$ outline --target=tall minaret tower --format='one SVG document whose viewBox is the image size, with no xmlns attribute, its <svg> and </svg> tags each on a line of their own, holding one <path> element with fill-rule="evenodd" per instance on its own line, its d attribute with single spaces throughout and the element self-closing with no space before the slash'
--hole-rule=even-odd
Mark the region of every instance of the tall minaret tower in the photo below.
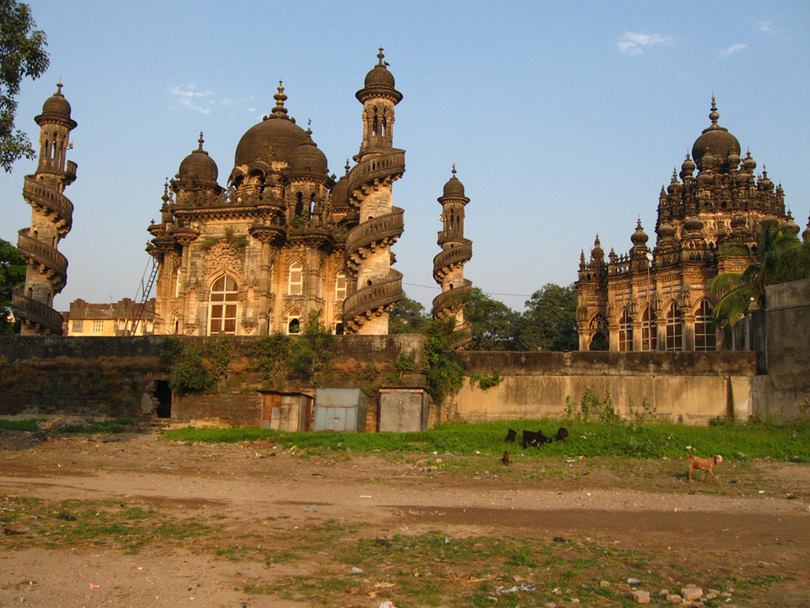
<svg viewBox="0 0 810 608">
<path fill-rule="evenodd" d="M 463 307 L 464 299 L 472 289 L 472 282 L 464 277 L 464 264 L 472 258 L 472 241 L 464 237 L 464 229 L 465 207 L 470 199 L 466 197 L 464 185 L 456 176 L 455 164 L 453 165 L 452 176 L 444 186 L 442 196 L 437 199 L 442 206 L 441 216 L 443 228 L 438 234 L 438 244 L 443 250 L 435 256 L 433 275 L 436 282 L 440 284 L 442 291 L 433 301 L 432 308 L 433 317 L 440 320 L 455 318 L 456 332 L 469 331 L 469 323 L 464 320 Z M 469 338 L 462 342 L 469 342 Z"/>
<path fill-rule="evenodd" d="M 371 335 L 388 334 L 388 313 L 403 295 L 401 283 L 402 274 L 390 267 L 396 259 L 390 249 L 403 232 L 403 210 L 392 205 L 392 183 L 401 177 L 405 169 L 405 151 L 393 147 L 393 128 L 395 120 L 395 107 L 403 97 L 395 88 L 395 80 L 389 69 L 381 48 L 378 56 L 379 62 L 366 74 L 364 87 L 355 94 L 363 106 L 363 137 L 359 153 L 353 158 L 357 162 L 348 175 L 349 202 L 359 211 L 359 224 L 348 233 L 345 247 L 347 264 L 356 277 L 356 291 L 344 301 L 344 323 L 348 333 Z"/>
<path fill-rule="evenodd" d="M 72 225 L 73 204 L 64 194 L 64 189 L 76 179 L 76 163 L 65 158 L 70 147 L 69 134 L 78 125 L 71 117 L 71 107 L 61 91 L 63 85 L 58 83 L 56 92 L 44 102 L 42 113 L 34 118 L 40 127 L 38 168 L 35 174 L 24 177 L 23 197 L 32 208 L 31 227 L 19 230 L 18 249 L 28 263 L 23 291 L 13 294 L 12 306 L 17 317 L 22 319 L 21 335 L 62 335 L 62 317 L 53 307 L 53 297 L 64 288 L 67 278 L 67 260 L 57 249 L 58 242 L 67 235 Z"/>
</svg>

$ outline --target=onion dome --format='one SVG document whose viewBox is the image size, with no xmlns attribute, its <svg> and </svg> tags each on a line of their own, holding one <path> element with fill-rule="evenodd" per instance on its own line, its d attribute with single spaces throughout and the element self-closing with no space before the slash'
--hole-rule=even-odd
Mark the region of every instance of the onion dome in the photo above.
<svg viewBox="0 0 810 608">
<path fill-rule="evenodd" d="M 681 167 L 681 171 L 680 175 L 681 179 L 685 179 L 687 176 L 691 177 L 696 167 L 695 163 L 692 159 L 688 153 L 687 153 Z"/>
<path fill-rule="evenodd" d="M 57 91 L 43 103 L 42 113 L 34 118 L 38 125 L 51 121 L 61 121 L 71 123 L 73 129 L 78 125 L 71 118 L 71 106 L 62 93 L 63 84 L 57 82 Z"/>
<path fill-rule="evenodd" d="M 464 185 L 456 176 L 457 171 L 454 163 L 451 170 L 452 176 L 445 184 L 443 188 L 443 198 L 466 198 Z"/>
<path fill-rule="evenodd" d="M 786 232 L 794 235 L 798 235 L 800 228 L 794 219 L 790 210 L 788 210 L 785 221 L 782 226 L 782 230 Z"/>
<path fill-rule="evenodd" d="M 768 190 L 773 190 L 773 182 L 769 178 L 765 166 L 763 166 L 763 171 L 758 181 L 758 185 L 762 188 Z"/>
<path fill-rule="evenodd" d="M 739 167 L 741 159 L 739 155 L 733 152 L 728 155 L 727 161 L 728 169 L 735 170 Z"/>
<path fill-rule="evenodd" d="M 643 228 L 639 217 L 637 221 L 637 224 L 634 232 L 631 236 L 631 241 L 634 246 L 645 246 L 649 238 Z"/>
<path fill-rule="evenodd" d="M 750 150 L 748 150 L 745 157 L 742 162 L 743 169 L 747 172 L 753 174 L 753 173 L 757 166 L 755 159 L 751 155 Z"/>
<path fill-rule="evenodd" d="M 311 176 L 319 178 L 325 177 L 328 173 L 328 163 L 325 155 L 317 146 L 311 138 L 311 130 L 306 132 L 306 138 L 296 147 L 289 160 L 290 174 L 293 177 L 298 177 Z"/>
<path fill-rule="evenodd" d="M 680 189 L 681 185 L 678 180 L 678 175 L 677 177 L 676 169 L 673 168 L 673 170 L 670 183 L 667 188 L 667 192 L 670 194 L 674 194 Z"/>
<path fill-rule="evenodd" d="M 698 216 L 689 216 L 684 221 L 684 229 L 688 232 L 698 232 L 702 231 L 703 227 L 703 223 Z"/>
<path fill-rule="evenodd" d="M 709 116 L 711 123 L 709 127 L 703 130 L 701 134 L 694 143 L 692 149 L 692 156 L 697 164 L 702 167 L 702 160 L 709 147 L 721 164 L 725 164 L 727 158 L 732 154 L 739 156 L 741 149 L 738 140 L 726 128 L 722 127 L 718 124 L 719 114 L 717 110 L 716 99 L 712 95 L 711 110 Z"/>
<path fill-rule="evenodd" d="M 594 245 L 591 251 L 591 259 L 604 259 L 604 252 L 601 246 L 601 244 L 597 233 L 595 238 Z"/>
<path fill-rule="evenodd" d="M 396 105 L 403 97 L 401 93 L 395 89 L 395 80 L 393 75 L 388 69 L 388 62 L 384 61 L 383 47 L 380 47 L 378 55 L 378 64 L 373 67 L 367 74 L 364 81 L 364 88 L 356 92 L 356 98 L 361 102 L 374 97 L 384 97 L 392 99 Z"/>
<path fill-rule="evenodd" d="M 235 155 L 235 166 L 246 165 L 256 161 L 262 161 L 268 165 L 273 161 L 289 162 L 290 156 L 299 144 L 307 138 L 307 132 L 299 126 L 287 115 L 288 111 L 284 104 L 287 98 L 281 80 L 275 95 L 276 105 L 269 116 L 265 116 L 261 122 L 248 129 L 238 143 Z"/>
<path fill-rule="evenodd" d="M 184 158 L 179 167 L 178 174 L 178 179 L 187 179 L 205 182 L 211 182 L 216 183 L 218 176 L 218 168 L 215 162 L 203 148 L 204 141 L 202 131 L 198 140 L 198 148 L 193 151 L 189 155 Z"/>
<path fill-rule="evenodd" d="M 663 239 L 670 238 L 674 237 L 675 233 L 675 229 L 669 222 L 665 222 L 660 224 L 658 229 L 658 233 L 659 237 Z"/>
</svg>

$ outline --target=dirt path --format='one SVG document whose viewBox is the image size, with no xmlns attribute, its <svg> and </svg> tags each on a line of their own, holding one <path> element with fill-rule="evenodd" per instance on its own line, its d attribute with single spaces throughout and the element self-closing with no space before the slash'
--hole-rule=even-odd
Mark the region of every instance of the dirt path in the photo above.
<svg viewBox="0 0 810 608">
<path fill-rule="evenodd" d="M 289 534 L 334 522 L 357 527 L 359 536 L 386 536 L 438 530 L 457 537 L 495 536 L 572 539 L 671 554 L 673 565 L 688 560 L 714 565 L 720 554 L 729 573 L 752 568 L 800 577 L 810 557 L 810 487 L 806 484 L 810 467 L 787 464 L 740 470 L 741 481 L 732 489 L 668 478 L 647 490 L 644 476 L 616 481 L 598 465 L 589 465 L 590 476 L 549 481 L 522 474 L 520 468 L 536 467 L 538 463 L 519 463 L 508 472 L 470 472 L 465 469 L 430 471 L 413 463 L 372 456 L 304 458 L 267 444 L 189 446 L 164 442 L 154 434 L 135 435 L 109 442 L 72 438 L 30 445 L 23 436 L 0 435 L 0 496 L 34 498 L 50 501 L 108 501 L 149 506 L 163 513 L 227 527 L 228 533 L 217 541 L 219 549 L 229 546 L 224 539 L 269 533 Z M 0 605 L 65 606 L 302 606 L 319 604 L 245 592 L 259 583 L 308 570 L 306 566 L 285 563 L 269 567 L 260 561 L 222 559 L 214 549 L 202 551 L 195 547 L 151 545 L 132 556 L 118 549 L 77 543 L 69 547 L 18 546 L 0 554 Z M 773 605 L 799 605 L 810 598 L 789 584 Z M 0 546 L 15 538 L 13 526 L 7 540 L 0 536 Z M 376 608 L 380 598 L 372 597 L 365 605 Z"/>
</svg>

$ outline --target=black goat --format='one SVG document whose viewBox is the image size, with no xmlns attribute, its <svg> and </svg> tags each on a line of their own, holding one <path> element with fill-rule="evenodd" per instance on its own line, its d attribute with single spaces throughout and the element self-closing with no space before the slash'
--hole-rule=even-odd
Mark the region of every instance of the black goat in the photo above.
<svg viewBox="0 0 810 608">
<path fill-rule="evenodd" d="M 542 430 L 532 431 L 524 430 L 522 437 L 522 446 L 525 450 L 528 446 L 540 447 L 545 443 L 549 443 L 553 440 L 543 434 Z"/>
<path fill-rule="evenodd" d="M 556 441 L 564 441 L 569 437 L 569 433 L 568 429 L 564 427 L 560 427 L 557 432 L 555 438 Z"/>
<path fill-rule="evenodd" d="M 508 429 L 507 434 L 504 441 L 514 443 L 516 438 L 517 432 L 513 429 Z"/>
</svg>

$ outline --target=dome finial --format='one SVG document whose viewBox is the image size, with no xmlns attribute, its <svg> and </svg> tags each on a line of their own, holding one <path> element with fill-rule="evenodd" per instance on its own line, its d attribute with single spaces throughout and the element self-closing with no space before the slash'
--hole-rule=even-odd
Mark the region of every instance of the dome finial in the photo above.
<svg viewBox="0 0 810 608">
<path fill-rule="evenodd" d="M 709 115 L 712 125 L 717 125 L 719 117 L 719 113 L 717 107 L 716 98 L 713 90 L 711 101 L 711 110 Z"/>
<path fill-rule="evenodd" d="M 276 102 L 276 106 L 272 109 L 272 116 L 279 117 L 287 118 L 288 110 L 283 106 L 288 97 L 284 92 L 283 80 L 279 80 L 279 84 L 277 88 L 277 93 L 273 97 Z"/>
<path fill-rule="evenodd" d="M 311 126 L 312 122 L 311 118 L 308 117 L 307 122 L 307 128 L 306 133 L 311 136 L 313 131 L 312 132 Z"/>
<path fill-rule="evenodd" d="M 203 151 L 203 145 L 204 141 L 203 132 L 201 131 L 199 135 L 198 142 L 198 149 L 199 151 Z"/>
<path fill-rule="evenodd" d="M 453 176 L 454 178 L 457 172 L 455 163 L 452 164 L 451 172 Z"/>
<path fill-rule="evenodd" d="M 62 80 L 60 76 L 58 83 L 57 81 L 57 92 L 54 94 L 58 95 L 62 95 L 62 89 L 64 85 L 63 84 L 61 81 Z"/>
<path fill-rule="evenodd" d="M 350 168 L 350 163 L 348 158 L 347 157 L 345 164 L 345 174 L 348 175 Z"/>
<path fill-rule="evenodd" d="M 377 56 L 379 61 L 378 60 L 378 65 L 383 66 L 385 65 L 384 60 L 384 51 L 383 47 L 379 47 L 379 52 Z"/>
</svg>

